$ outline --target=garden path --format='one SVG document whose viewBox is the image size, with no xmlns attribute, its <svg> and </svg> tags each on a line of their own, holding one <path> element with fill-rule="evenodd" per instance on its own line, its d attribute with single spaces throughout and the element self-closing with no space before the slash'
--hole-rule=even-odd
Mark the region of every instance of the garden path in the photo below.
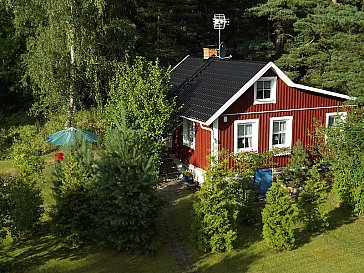
<svg viewBox="0 0 364 273">
<path fill-rule="evenodd" d="M 193 262 L 191 255 L 187 249 L 184 240 L 182 236 L 174 213 L 172 207 L 176 200 L 178 200 L 181 196 L 181 190 L 184 185 L 180 179 L 176 179 L 162 183 L 160 187 L 160 191 L 164 194 L 168 202 L 163 212 L 163 219 L 165 219 L 164 227 L 165 229 L 166 238 L 164 238 L 169 246 L 172 254 L 174 258 L 180 272 L 198 273 L 197 267 Z"/>
</svg>

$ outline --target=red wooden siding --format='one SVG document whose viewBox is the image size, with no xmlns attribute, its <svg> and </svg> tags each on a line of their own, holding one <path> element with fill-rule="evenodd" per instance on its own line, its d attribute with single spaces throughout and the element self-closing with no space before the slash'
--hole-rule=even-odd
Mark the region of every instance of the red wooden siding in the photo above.
<svg viewBox="0 0 364 273">
<path fill-rule="evenodd" d="M 223 115 L 228 114 L 237 114 L 235 115 L 228 115 L 228 122 L 224 123 L 223 118 L 219 117 L 219 133 L 220 147 L 227 149 L 232 152 L 234 151 L 234 120 L 255 119 L 259 119 L 258 144 L 259 153 L 270 149 L 269 148 L 270 117 L 276 117 L 293 116 L 292 129 L 292 146 L 299 139 L 305 145 L 314 145 L 308 134 L 308 131 L 313 131 L 314 127 L 314 118 L 325 124 L 326 113 L 339 111 L 336 106 L 341 106 L 345 100 L 309 91 L 292 88 L 286 85 L 279 77 L 277 80 L 276 103 L 259 104 L 253 105 L 254 100 L 253 87 L 246 91 L 244 95 L 237 100 L 232 106 L 227 109 Z M 278 156 L 274 158 L 278 166 L 285 166 L 288 162 L 288 156 Z M 333 108 L 315 109 L 319 107 L 331 107 Z M 272 77 L 272 71 L 265 74 Z M 306 107 L 306 110 L 298 110 Z"/>
<path fill-rule="evenodd" d="M 181 125 L 177 130 L 174 137 L 174 141 L 173 145 L 174 151 L 177 157 L 184 162 L 195 166 L 204 169 L 208 165 L 207 156 L 210 155 L 211 145 L 211 135 L 210 131 L 201 128 L 200 124 L 195 123 L 195 128 L 196 132 L 195 139 L 195 149 L 192 149 L 183 145 L 183 140 L 182 135 L 183 129 Z"/>
</svg>

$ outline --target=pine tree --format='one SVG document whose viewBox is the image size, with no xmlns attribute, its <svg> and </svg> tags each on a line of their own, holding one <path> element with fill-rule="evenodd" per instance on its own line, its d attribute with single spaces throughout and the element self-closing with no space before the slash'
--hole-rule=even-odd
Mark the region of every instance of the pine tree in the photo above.
<svg viewBox="0 0 364 273">
<path fill-rule="evenodd" d="M 290 49 L 288 54 L 284 55 L 276 62 L 281 67 L 287 72 L 291 79 L 309 85 L 341 93 L 357 96 L 364 94 L 364 71 L 358 67 L 364 67 L 364 33 L 364 20 L 361 11 L 356 7 L 348 5 L 332 5 L 328 7 L 320 6 L 314 9 L 313 13 L 306 18 L 301 19 L 294 24 L 294 30 L 299 34 L 295 37 L 293 46 Z"/>
</svg>

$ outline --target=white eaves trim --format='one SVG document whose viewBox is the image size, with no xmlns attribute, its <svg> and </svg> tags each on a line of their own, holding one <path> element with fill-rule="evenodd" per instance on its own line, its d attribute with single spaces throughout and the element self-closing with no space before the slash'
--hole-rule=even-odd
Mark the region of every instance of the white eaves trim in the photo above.
<svg viewBox="0 0 364 273">
<path fill-rule="evenodd" d="M 173 67 L 170 71 L 171 72 L 176 68 L 190 56 L 191 55 L 187 55 L 186 57 L 181 60 L 178 64 Z"/>
<path fill-rule="evenodd" d="M 202 121 L 196 119 L 188 118 L 190 117 L 181 116 L 180 117 L 184 119 L 189 120 L 196 123 L 205 124 L 206 126 L 206 123 Z"/>
<path fill-rule="evenodd" d="M 354 100 L 355 98 L 350 96 L 321 89 L 294 83 L 287 77 L 283 71 L 276 66 L 273 62 L 270 62 L 265 66 L 252 78 L 236 93 L 232 97 L 212 116 L 206 121 L 205 125 L 210 125 L 221 115 L 239 98 L 260 78 L 270 69 L 274 70 L 278 76 L 280 78 L 290 87 L 301 89 L 322 94 L 349 100 Z"/>
</svg>

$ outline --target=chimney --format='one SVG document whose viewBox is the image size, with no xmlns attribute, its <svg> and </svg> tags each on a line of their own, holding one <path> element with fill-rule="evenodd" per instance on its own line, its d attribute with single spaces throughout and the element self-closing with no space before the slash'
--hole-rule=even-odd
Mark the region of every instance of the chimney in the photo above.
<svg viewBox="0 0 364 273">
<path fill-rule="evenodd" d="M 218 48 L 215 46 L 208 46 L 203 48 L 203 59 L 207 59 L 211 57 L 212 56 L 218 57 Z"/>
</svg>

